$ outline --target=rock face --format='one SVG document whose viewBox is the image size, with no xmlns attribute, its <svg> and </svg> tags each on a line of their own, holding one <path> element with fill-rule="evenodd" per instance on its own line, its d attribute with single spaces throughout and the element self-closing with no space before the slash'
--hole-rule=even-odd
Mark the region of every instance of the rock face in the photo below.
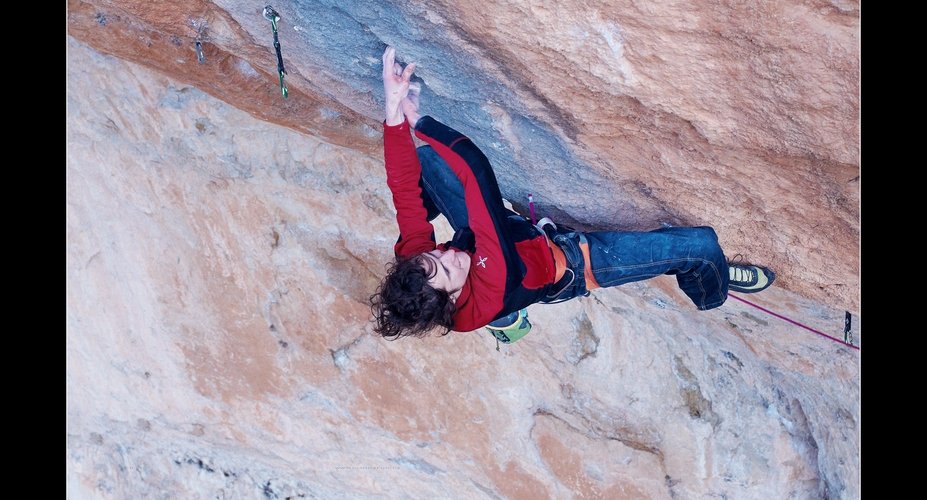
<svg viewBox="0 0 927 500">
<path fill-rule="evenodd" d="M 590 227 L 649 229 L 662 223 L 715 226 L 725 249 L 774 266 L 781 285 L 749 299 L 834 336 L 842 333 L 844 310 L 858 310 L 859 8 L 856 2 L 776 2 L 757 7 L 730 2 L 525 2 L 518 6 L 460 2 L 279 2 L 290 99 L 279 97 L 269 22 L 259 15 L 262 5 L 244 2 L 68 2 L 68 492 L 73 498 L 206 497 L 701 498 L 859 497 L 859 354 L 734 300 L 711 312 L 696 312 L 669 276 L 604 291 L 561 305 L 531 307 L 534 330 L 524 340 L 496 351 L 495 342 L 482 332 L 388 343 L 371 335 L 366 300 L 383 274 L 397 231 L 382 168 L 379 57 L 388 42 L 420 66 L 423 109 L 471 136 L 494 162 L 503 192 L 517 205 L 532 191 L 543 214 Z"/>
</svg>

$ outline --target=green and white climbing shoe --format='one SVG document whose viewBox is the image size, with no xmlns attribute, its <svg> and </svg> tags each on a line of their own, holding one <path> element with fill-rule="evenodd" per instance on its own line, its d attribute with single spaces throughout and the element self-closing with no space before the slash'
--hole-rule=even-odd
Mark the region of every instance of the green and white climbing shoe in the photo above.
<svg viewBox="0 0 927 500">
<path fill-rule="evenodd" d="M 775 274 L 769 269 L 764 267 L 740 263 L 729 263 L 729 290 L 744 293 L 757 293 L 769 287 L 773 282 L 775 278 Z"/>
</svg>

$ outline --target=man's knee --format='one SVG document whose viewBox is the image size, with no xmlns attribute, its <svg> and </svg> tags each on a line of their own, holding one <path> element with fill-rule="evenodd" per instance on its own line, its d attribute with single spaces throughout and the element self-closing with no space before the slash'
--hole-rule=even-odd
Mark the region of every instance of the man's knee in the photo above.
<svg viewBox="0 0 927 500">
<path fill-rule="evenodd" d="M 417 148 L 416 150 L 422 170 L 424 176 L 432 178 L 443 175 L 445 169 L 449 170 L 444 160 L 431 145 L 424 145 Z"/>
<path fill-rule="evenodd" d="M 691 232 L 697 252 L 706 257 L 712 258 L 720 256 L 723 257 L 723 252 L 719 244 L 717 235 L 713 228 L 707 226 L 691 227 Z"/>
<path fill-rule="evenodd" d="M 692 228 L 696 237 L 702 240 L 711 241 L 717 243 L 718 237 L 715 231 L 712 227 L 706 226 L 698 226 Z"/>
<path fill-rule="evenodd" d="M 440 157 L 431 145 L 423 145 L 416 148 L 416 152 L 420 161 L 423 166 L 427 163 L 431 163 L 435 158 L 440 158 Z"/>
</svg>

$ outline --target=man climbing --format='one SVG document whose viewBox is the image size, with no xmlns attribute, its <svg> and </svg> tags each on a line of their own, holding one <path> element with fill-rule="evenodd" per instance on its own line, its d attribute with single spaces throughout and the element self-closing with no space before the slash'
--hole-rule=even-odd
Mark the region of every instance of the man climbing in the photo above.
<svg viewBox="0 0 927 500">
<path fill-rule="evenodd" d="M 371 300 L 377 332 L 390 340 L 403 336 L 424 336 L 434 329 L 469 331 L 486 326 L 503 342 L 515 341 L 527 332 L 524 309 L 530 304 L 559 302 L 585 295 L 594 288 L 616 286 L 665 274 L 675 274 L 680 287 L 701 311 L 723 305 L 729 290 L 755 294 L 773 284 L 774 272 L 759 266 L 727 263 L 712 227 L 667 227 L 648 232 L 605 231 L 584 233 L 543 220 L 537 225 L 505 207 L 489 160 L 469 138 L 429 116 L 420 116 L 417 90 L 409 91 L 414 62 L 403 68 L 395 60 L 395 49 L 388 46 L 383 55 L 383 77 L 386 107 L 384 126 L 385 167 L 401 233 L 394 247 L 396 259 Z M 436 244 L 431 220 L 444 213 L 455 233 L 452 242 Z M 415 148 L 409 129 L 429 145 Z"/>
</svg>

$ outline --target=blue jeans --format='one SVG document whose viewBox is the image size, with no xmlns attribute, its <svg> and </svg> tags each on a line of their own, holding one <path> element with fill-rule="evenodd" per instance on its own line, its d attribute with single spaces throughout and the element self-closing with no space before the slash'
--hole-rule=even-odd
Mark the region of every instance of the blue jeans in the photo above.
<svg viewBox="0 0 927 500">
<path fill-rule="evenodd" d="M 422 168 L 422 173 L 419 184 L 422 189 L 422 198 L 428 214 L 428 221 L 433 220 L 439 213 L 445 215 L 452 228 L 456 233 L 460 228 L 468 226 L 468 212 L 466 208 L 463 186 L 458 178 L 439 154 L 429 144 L 416 149 Z"/>
<path fill-rule="evenodd" d="M 564 251 L 569 267 L 577 278 L 569 284 L 559 283 L 555 289 L 560 292 L 544 302 L 557 302 L 588 294 L 584 274 L 585 260 L 580 249 L 580 241 L 588 241 L 592 274 L 601 287 L 610 287 L 647 279 L 664 274 L 675 275 L 680 289 L 689 297 L 699 310 L 708 310 L 722 305 L 727 297 L 729 277 L 727 262 L 713 229 L 705 226 L 697 227 L 666 227 L 647 232 L 605 231 L 582 233 L 563 227 L 549 233 L 553 241 Z M 567 281 L 572 274 L 568 271 L 562 282 Z"/>
<path fill-rule="evenodd" d="M 585 262 L 579 245 L 582 240 L 588 242 L 593 276 L 602 288 L 643 280 L 664 274 L 675 275 L 680 288 L 693 302 L 700 311 L 719 307 L 727 298 L 729 276 L 728 265 L 714 230 L 709 227 L 667 227 L 647 232 L 605 231 L 582 233 L 561 225 L 557 230 L 548 231 L 549 236 L 565 253 L 569 270 L 561 281 L 554 285 L 548 299 L 542 302 L 552 303 L 588 295 L 584 273 Z M 430 220 L 442 212 L 456 231 L 468 225 L 467 212 L 462 184 L 443 159 L 429 146 L 422 146 L 416 150 L 422 166 L 422 198 Z"/>
</svg>

